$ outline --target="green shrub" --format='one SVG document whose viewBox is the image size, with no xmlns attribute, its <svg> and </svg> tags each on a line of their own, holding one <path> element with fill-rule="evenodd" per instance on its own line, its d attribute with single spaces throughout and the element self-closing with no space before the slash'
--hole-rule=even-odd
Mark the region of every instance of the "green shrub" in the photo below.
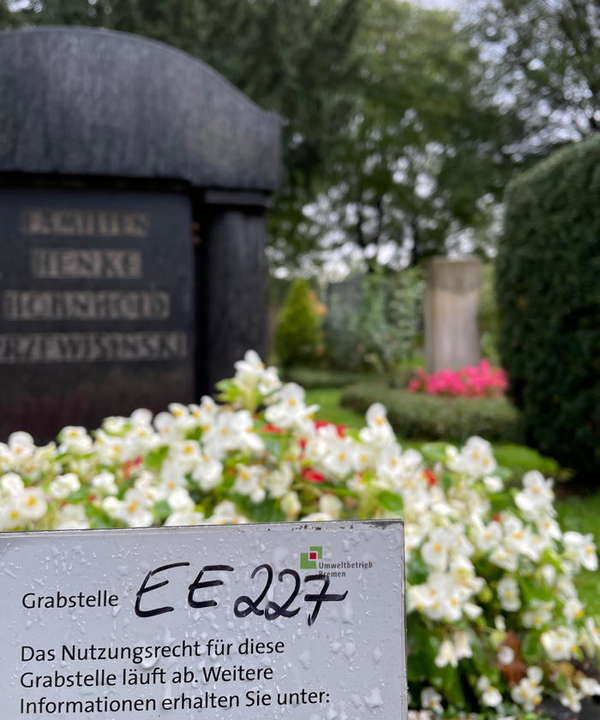
<svg viewBox="0 0 600 720">
<path fill-rule="evenodd" d="M 355 277 L 329 286 L 327 298 L 328 312 L 325 323 L 325 336 L 328 359 L 334 367 L 350 371 L 370 369 L 391 378 L 395 377 L 400 367 L 412 358 L 416 350 L 419 337 L 424 291 L 424 285 L 420 268 L 410 268 L 397 273 L 376 273 Z"/>
<path fill-rule="evenodd" d="M 317 310 L 317 301 L 308 281 L 304 279 L 296 279 L 291 285 L 281 312 L 275 335 L 275 350 L 280 365 L 285 368 L 295 364 L 313 364 L 318 359 L 321 341 L 320 320 Z"/>
<path fill-rule="evenodd" d="M 343 392 L 341 404 L 363 414 L 373 402 L 381 402 L 387 407 L 389 420 L 396 432 L 401 438 L 433 441 L 442 440 L 459 443 L 474 435 L 480 435 L 491 441 L 500 442 L 520 442 L 522 438 L 519 414 L 509 401 L 502 397 L 484 398 L 432 396 L 392 389 L 384 383 L 352 385 Z"/>
<path fill-rule="evenodd" d="M 507 190 L 505 231 L 499 247 L 496 268 L 496 282 L 500 313 L 500 346 L 503 364 L 509 375 L 512 396 L 522 412 L 527 442 L 577 471 L 581 478 L 593 478 L 600 470 L 600 137 L 594 137 L 558 152 L 515 180 Z"/>
</svg>

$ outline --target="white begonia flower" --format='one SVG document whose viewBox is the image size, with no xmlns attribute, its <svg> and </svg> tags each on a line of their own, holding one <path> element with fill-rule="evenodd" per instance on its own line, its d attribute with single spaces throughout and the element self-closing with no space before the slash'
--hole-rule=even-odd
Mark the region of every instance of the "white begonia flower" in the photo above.
<svg viewBox="0 0 600 720">
<path fill-rule="evenodd" d="M 553 565 L 545 564 L 540 569 L 540 573 L 544 583 L 547 585 L 551 586 L 555 584 L 557 574 L 556 569 Z"/>
<path fill-rule="evenodd" d="M 595 649 L 600 649 L 600 628 L 596 624 L 594 618 L 586 618 L 585 623 L 585 629 L 589 640 L 591 645 Z"/>
<path fill-rule="evenodd" d="M 387 419 L 387 412 L 384 406 L 379 403 L 375 403 L 368 408 L 365 418 L 368 426 L 360 430 L 359 436 L 363 443 L 368 446 L 379 449 L 396 442 L 393 430 Z"/>
<path fill-rule="evenodd" d="M 263 466 L 253 465 L 255 466 L 238 465 L 236 478 L 233 487 L 234 491 L 249 497 L 255 503 L 260 503 L 265 499 L 266 495 L 265 483 L 266 477 L 266 472 Z"/>
<path fill-rule="evenodd" d="M 234 503 L 230 501 L 222 501 L 214 508 L 213 515 L 207 519 L 207 523 L 212 524 L 243 524 L 248 522 L 247 518 L 240 514 Z"/>
<path fill-rule="evenodd" d="M 7 446 L 8 450 L 8 459 L 13 461 L 16 466 L 20 468 L 34 455 L 36 449 L 33 438 L 29 433 L 20 431 L 12 433 L 9 437 Z"/>
<path fill-rule="evenodd" d="M 435 665 L 440 668 L 448 666 L 457 667 L 458 663 L 458 655 L 455 647 L 451 640 L 445 638 L 440 645 L 435 660 Z"/>
<path fill-rule="evenodd" d="M 194 503 L 188 491 L 184 487 L 179 487 L 169 494 L 167 501 L 174 512 L 192 512 L 194 509 Z"/>
<path fill-rule="evenodd" d="M 568 557 L 582 567 L 588 570 L 595 572 L 598 568 L 598 560 L 596 547 L 591 534 L 585 535 L 576 532 L 571 531 L 564 533 L 563 540 Z"/>
<path fill-rule="evenodd" d="M 114 474 L 105 470 L 99 473 L 92 478 L 91 483 L 95 490 L 110 495 L 117 495 L 118 489 Z"/>
<path fill-rule="evenodd" d="M 421 555 L 425 563 L 430 567 L 437 570 L 446 570 L 448 563 L 448 555 L 453 536 L 444 528 L 435 528 L 429 535 L 428 541 L 421 547 Z"/>
<path fill-rule="evenodd" d="M 287 519 L 295 519 L 300 514 L 302 507 L 298 494 L 294 491 L 290 491 L 283 496 L 280 502 L 281 509 L 286 515 Z"/>
<path fill-rule="evenodd" d="M 85 508 L 81 505 L 71 505 L 67 504 L 59 510 L 56 520 L 55 529 L 60 530 L 81 530 L 90 528 L 90 522 L 85 512 Z"/>
<path fill-rule="evenodd" d="M 600 683 L 596 679 L 583 676 L 580 676 L 577 680 L 580 689 L 584 696 L 589 697 L 595 697 L 600 696 Z"/>
<path fill-rule="evenodd" d="M 21 494 L 24 489 L 24 484 L 22 478 L 17 474 L 13 472 L 9 472 L 0 477 L 0 490 L 7 494 L 10 497 L 15 497 Z"/>
<path fill-rule="evenodd" d="M 582 708 L 581 701 L 585 695 L 570 684 L 564 692 L 560 694 L 559 698 L 562 705 L 568 708 L 575 713 L 579 713 Z"/>
<path fill-rule="evenodd" d="M 454 632 L 453 638 L 455 649 L 458 659 L 470 658 L 473 656 L 470 634 L 463 630 Z"/>
<path fill-rule="evenodd" d="M 502 702 L 503 698 L 500 692 L 497 688 L 493 687 L 489 687 L 483 692 L 481 697 L 482 703 L 485 706 L 494 708 L 499 706 Z"/>
<path fill-rule="evenodd" d="M 515 658 L 515 654 L 514 650 L 510 647 L 506 645 L 502 645 L 499 649 L 497 654 L 499 665 L 510 665 L 514 662 Z"/>
<path fill-rule="evenodd" d="M 15 499 L 15 504 L 21 516 L 27 520 L 37 520 L 43 517 L 47 510 L 47 504 L 43 492 L 38 488 L 31 487 L 26 489 L 19 495 Z"/>
<path fill-rule="evenodd" d="M 222 480 L 222 473 L 223 467 L 221 462 L 206 454 L 202 454 L 195 464 L 191 474 L 193 479 L 203 491 L 207 492 L 221 484 Z"/>
<path fill-rule="evenodd" d="M 534 517 L 540 512 L 544 511 L 551 507 L 554 499 L 553 484 L 551 480 L 545 480 L 542 474 L 538 471 L 530 471 L 525 474 L 522 481 L 523 486 L 523 490 L 518 493 L 515 498 L 515 503 L 527 516 Z"/>
<path fill-rule="evenodd" d="M 290 464 L 284 462 L 277 470 L 269 472 L 266 478 L 266 486 L 270 497 L 277 498 L 281 498 L 288 492 L 293 480 L 293 473 Z"/>
<path fill-rule="evenodd" d="M 88 435 L 87 431 L 84 427 L 72 426 L 67 426 L 61 430 L 58 437 L 60 441 L 59 452 L 64 453 L 68 453 L 84 454 L 91 451 L 93 445 L 92 438 Z"/>
<path fill-rule="evenodd" d="M 111 496 L 105 498 L 102 503 L 102 507 L 108 515 L 122 522 L 130 527 L 148 527 L 152 525 L 153 520 L 153 516 L 149 509 L 150 504 L 148 495 L 138 488 L 134 487 L 126 491 L 123 501 Z"/>
<path fill-rule="evenodd" d="M 260 394 L 264 396 L 269 395 L 279 389 L 282 385 L 275 367 L 266 367 L 257 353 L 253 349 L 246 352 L 243 360 L 238 361 L 234 364 L 235 372 L 233 383 L 242 390 L 247 392 L 251 392 L 257 389 Z"/>
<path fill-rule="evenodd" d="M 323 461 L 323 468 L 325 472 L 339 478 L 342 478 L 353 472 L 355 468 L 355 455 L 354 444 L 350 439 L 346 438 L 341 439 L 337 438 L 332 442 L 330 442 L 328 450 Z"/>
<path fill-rule="evenodd" d="M 555 630 L 549 630 L 543 633 L 540 637 L 540 641 L 548 657 L 552 660 L 558 661 L 570 659 L 573 653 L 577 651 L 577 637 L 575 631 L 566 627 L 562 627 Z"/>
<path fill-rule="evenodd" d="M 575 585 L 573 581 L 569 576 L 565 575 L 560 575 L 557 580 L 555 584 L 557 592 L 561 598 L 565 600 L 578 597 L 577 591 Z"/>
<path fill-rule="evenodd" d="M 300 432 L 308 432 L 310 428 L 312 417 L 319 409 L 318 405 L 305 406 L 305 391 L 295 383 L 286 383 L 277 393 L 274 404 L 270 405 L 265 412 L 265 417 L 268 422 L 285 429 L 294 429 Z"/>
<path fill-rule="evenodd" d="M 55 499 L 63 499 L 80 489 L 81 485 L 79 479 L 75 473 L 69 473 L 57 476 L 55 480 L 48 486 L 48 494 Z"/>
<path fill-rule="evenodd" d="M 546 602 L 534 601 L 529 610 L 525 611 L 522 616 L 522 620 L 524 627 L 531 628 L 541 628 L 548 624 L 551 620 L 553 615 L 554 602 Z"/>
<path fill-rule="evenodd" d="M 188 526 L 204 524 L 206 523 L 203 513 L 193 510 L 178 510 L 169 515 L 165 522 L 165 526 Z"/>
<path fill-rule="evenodd" d="M 511 691 L 511 698 L 518 704 L 524 707 L 524 709 L 531 712 L 541 703 L 543 691 L 541 684 L 543 677 L 543 672 L 539 667 L 533 666 L 528 669 L 526 677 L 521 680 L 519 684 L 513 687 Z"/>
<path fill-rule="evenodd" d="M 573 622 L 582 618 L 585 616 L 584 605 L 576 598 L 569 598 L 564 605 L 563 612 L 568 621 Z"/>
<path fill-rule="evenodd" d="M 319 506 L 320 512 L 328 515 L 335 519 L 339 518 L 343 509 L 343 503 L 336 495 L 330 494 L 323 494 L 319 500 Z"/>
<path fill-rule="evenodd" d="M 548 514 L 539 513 L 535 519 L 537 527 L 542 537 L 546 539 L 559 540 L 562 538 L 562 532 L 558 523 L 555 519 Z"/>
<path fill-rule="evenodd" d="M 476 547 L 483 552 L 489 552 L 498 547 L 503 537 L 503 533 L 499 523 L 493 522 L 486 525 L 478 517 L 474 517 L 470 529 L 471 533 L 471 537 Z"/>
<path fill-rule="evenodd" d="M 447 453 L 447 460 L 450 468 L 473 479 L 487 476 L 493 473 L 496 469 L 496 463 L 490 443 L 477 435 L 469 438 L 463 447 L 460 452 L 456 452 L 456 448 L 449 447 Z"/>
<path fill-rule="evenodd" d="M 254 422 L 251 414 L 245 410 L 236 411 L 226 410 L 221 410 L 212 426 L 203 436 L 202 440 L 206 454 L 220 461 L 227 453 L 238 449 L 258 455 L 264 451 L 264 444 L 262 440 L 254 431 Z"/>
<path fill-rule="evenodd" d="M 139 408 L 134 411 L 129 417 L 129 421 L 134 428 L 145 427 L 151 426 L 153 418 L 153 415 L 151 411 L 145 408 Z"/>
<path fill-rule="evenodd" d="M 521 607 L 520 595 L 518 585 L 515 579 L 509 576 L 505 576 L 498 582 L 497 591 L 501 606 L 506 611 L 513 612 L 518 611 Z"/>
<path fill-rule="evenodd" d="M 501 492 L 504 488 L 504 484 L 501 478 L 494 476 L 487 476 L 483 478 L 483 482 L 487 490 L 491 493 L 497 493 Z"/>
<path fill-rule="evenodd" d="M 188 409 L 191 417 L 193 418 L 194 424 L 200 428 L 202 432 L 206 432 L 211 429 L 220 410 L 220 406 L 209 396 L 203 396 L 199 405 L 195 404 L 190 405 Z"/>
<path fill-rule="evenodd" d="M 106 432 L 110 434 L 120 434 L 124 432 L 129 421 L 128 418 L 123 417 L 119 416 L 112 416 L 104 419 L 102 423 L 102 429 Z"/>
<path fill-rule="evenodd" d="M 181 472 L 185 473 L 191 470 L 201 457 L 201 449 L 199 443 L 194 440 L 181 440 L 173 443 L 170 448 L 170 459 L 180 468 Z"/>
<path fill-rule="evenodd" d="M 439 714 L 443 713 L 442 697 L 436 690 L 430 687 L 424 688 L 421 693 L 421 707 Z"/>
<path fill-rule="evenodd" d="M 506 632 L 506 621 L 503 615 L 496 615 L 494 619 L 494 626 L 498 631 L 502 632 Z"/>
</svg>

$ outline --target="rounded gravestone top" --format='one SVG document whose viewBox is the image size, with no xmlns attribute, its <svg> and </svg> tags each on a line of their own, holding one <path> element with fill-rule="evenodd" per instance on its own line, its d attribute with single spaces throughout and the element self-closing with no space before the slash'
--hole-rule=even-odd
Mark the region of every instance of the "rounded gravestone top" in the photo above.
<svg viewBox="0 0 600 720">
<path fill-rule="evenodd" d="M 277 115 L 264 111 L 205 63 L 168 45 L 134 35 L 102 29 L 63 27 L 43 27 L 0 32 L 0 172 L 44 173 L 186 180 L 196 187 L 271 191 L 278 186 L 281 160 L 281 122 Z"/>
</svg>

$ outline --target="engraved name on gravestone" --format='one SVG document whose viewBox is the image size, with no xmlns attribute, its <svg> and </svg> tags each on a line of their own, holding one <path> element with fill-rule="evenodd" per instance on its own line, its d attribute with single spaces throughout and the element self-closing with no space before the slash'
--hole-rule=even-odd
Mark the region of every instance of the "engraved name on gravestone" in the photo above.
<svg viewBox="0 0 600 720">
<path fill-rule="evenodd" d="M 188 400 L 193 396 L 193 267 L 190 200 L 178 194 L 83 190 L 0 189 L 0 384 L 3 390 L 0 438 L 17 429 L 26 429 L 39 439 L 50 438 L 66 423 L 94 427 L 106 415 L 127 414 L 140 405 L 156 411 L 179 399 Z"/>
<path fill-rule="evenodd" d="M 0 691 L 3 720 L 17 720 L 24 717 L 73 719 L 184 720 L 201 717 L 211 720 L 303 720 L 329 718 L 368 718 L 374 720 L 406 720 L 406 687 L 403 530 L 401 521 L 308 523 L 10 534 L 0 534 L 0 571 L 6 591 L 0 594 Z"/>
</svg>

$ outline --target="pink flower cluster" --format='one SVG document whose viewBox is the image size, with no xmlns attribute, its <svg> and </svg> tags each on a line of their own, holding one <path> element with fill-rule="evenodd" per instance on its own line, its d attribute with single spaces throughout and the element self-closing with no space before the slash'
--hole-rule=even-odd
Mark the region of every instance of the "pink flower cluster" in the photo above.
<svg viewBox="0 0 600 720">
<path fill-rule="evenodd" d="M 468 366 L 455 371 L 449 370 L 443 370 L 430 374 L 426 373 L 423 369 L 419 369 L 408 385 L 408 390 L 412 392 L 421 392 L 432 395 L 471 396 L 494 396 L 501 395 L 508 386 L 508 379 L 504 369 L 492 367 L 488 360 L 481 360 L 477 366 Z"/>
</svg>

